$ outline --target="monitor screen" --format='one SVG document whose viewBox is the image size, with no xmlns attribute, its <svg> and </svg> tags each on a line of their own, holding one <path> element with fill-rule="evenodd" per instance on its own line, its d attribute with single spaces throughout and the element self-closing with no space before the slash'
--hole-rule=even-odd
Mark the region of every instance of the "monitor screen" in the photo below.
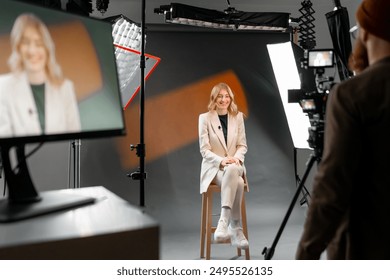
<svg viewBox="0 0 390 280">
<path fill-rule="evenodd" d="M 94 198 L 51 192 L 37 192 L 29 174 L 24 148 L 26 144 L 71 139 L 79 139 L 123 135 L 125 131 L 122 103 L 118 79 L 112 34 L 112 25 L 107 22 L 21 2 L 4 0 L 1 2 L 0 17 L 0 139 L 1 158 L 8 189 L 8 197 L 0 200 L 0 222 L 5 222 L 23 219 L 59 210 L 75 207 L 93 202 Z M 18 162 L 11 162 L 11 151 Z"/>
<path fill-rule="evenodd" d="M 309 50 L 308 55 L 308 66 L 311 68 L 318 68 L 333 67 L 334 63 L 334 51 L 331 49 L 324 49 L 320 50 Z"/>
<path fill-rule="evenodd" d="M 112 37 L 112 25 L 103 21 L 79 16 L 60 11 L 14 1 L 3 1 L 0 14 L 0 143 L 9 142 L 42 142 L 53 140 L 76 139 L 90 137 L 119 135 L 124 133 L 124 121 Z"/>
</svg>

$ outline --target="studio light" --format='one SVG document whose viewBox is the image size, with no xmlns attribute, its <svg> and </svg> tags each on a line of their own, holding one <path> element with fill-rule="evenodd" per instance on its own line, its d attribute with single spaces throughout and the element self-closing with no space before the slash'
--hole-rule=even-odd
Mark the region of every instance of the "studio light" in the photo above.
<svg viewBox="0 0 390 280">
<path fill-rule="evenodd" d="M 289 103 L 288 98 L 288 91 L 294 89 L 301 89 L 301 83 L 291 41 L 286 43 L 272 44 L 268 44 L 267 47 L 276 80 L 286 116 L 290 132 L 293 142 L 295 148 L 303 148 L 310 149 L 307 141 L 308 137 L 308 127 L 310 127 L 309 117 L 302 113 L 302 109 L 298 103 Z"/>
<path fill-rule="evenodd" d="M 113 19 L 113 29 L 112 33 L 115 46 L 120 46 L 131 49 L 136 51 L 140 51 L 141 41 L 141 27 L 135 23 L 125 17 L 122 15 Z M 115 52 L 119 77 L 119 80 L 121 89 L 125 88 L 135 73 L 139 63 L 139 56 L 134 53 L 129 52 L 121 48 L 116 47 Z"/>
<path fill-rule="evenodd" d="M 106 18 L 105 20 L 111 22 L 113 27 L 112 32 L 115 49 L 115 53 L 122 100 L 125 109 L 126 109 L 140 88 L 140 57 L 142 37 L 140 26 L 123 15 Z M 145 63 L 145 80 L 147 79 L 157 66 L 160 61 L 160 58 L 145 53 L 146 62 Z"/>
<path fill-rule="evenodd" d="M 227 10 L 220 11 L 202 8 L 176 3 L 172 3 L 169 5 L 163 5 L 153 11 L 158 14 L 163 14 L 165 18 L 165 22 L 169 23 L 189 25 L 203 27 L 222 29 L 243 30 L 253 30 L 276 31 L 285 32 L 289 26 L 289 13 L 265 12 L 245 12 L 239 11 L 229 6 Z"/>
</svg>

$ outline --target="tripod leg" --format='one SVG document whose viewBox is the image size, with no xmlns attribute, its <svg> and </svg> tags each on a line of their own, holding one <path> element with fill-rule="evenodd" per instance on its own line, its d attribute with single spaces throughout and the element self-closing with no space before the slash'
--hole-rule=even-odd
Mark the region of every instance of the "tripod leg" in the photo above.
<svg viewBox="0 0 390 280">
<path fill-rule="evenodd" d="M 302 179 L 299 184 L 294 196 L 292 200 L 285 216 L 279 229 L 271 247 L 269 248 L 265 247 L 262 252 L 263 255 L 265 260 L 271 260 L 273 256 L 276 246 L 279 240 L 281 235 L 295 205 L 301 191 L 304 186 L 306 180 L 314 163 L 317 159 L 317 157 L 313 154 L 311 154 L 304 174 Z"/>
<path fill-rule="evenodd" d="M 297 150 L 298 149 L 294 148 L 294 174 L 295 172 L 297 187 L 301 181 L 301 179 L 298 174 L 297 169 Z M 302 205 L 306 203 L 309 205 L 307 197 L 310 197 L 310 195 L 306 187 L 304 186 L 303 185 L 302 192 L 302 196 L 303 196 L 300 202 L 300 205 Z"/>
</svg>

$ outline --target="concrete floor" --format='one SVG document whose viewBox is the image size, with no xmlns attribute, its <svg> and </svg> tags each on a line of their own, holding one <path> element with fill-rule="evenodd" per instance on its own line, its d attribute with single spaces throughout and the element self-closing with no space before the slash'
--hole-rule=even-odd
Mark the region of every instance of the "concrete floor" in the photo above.
<svg viewBox="0 0 390 280">
<path fill-rule="evenodd" d="M 262 252 L 265 247 L 270 248 L 274 241 L 293 197 L 293 192 L 290 200 L 287 196 L 279 203 L 270 202 L 257 203 L 262 200 L 258 197 L 259 193 L 254 190 L 246 194 L 247 215 L 250 249 L 250 258 L 253 260 L 264 260 L 264 256 Z M 201 203 L 199 194 L 199 204 L 188 205 L 187 210 L 189 214 L 188 219 L 172 216 L 172 219 L 159 219 L 161 227 L 160 252 L 160 258 L 164 260 L 200 260 L 200 207 Z M 274 254 L 272 260 L 293 260 L 299 238 L 301 234 L 305 217 L 306 203 L 301 207 L 298 200 L 283 230 L 279 240 L 276 245 Z M 238 257 L 236 253 L 236 248 L 228 244 L 213 244 L 211 248 L 211 260 L 236 259 L 245 259 L 245 255 Z M 218 208 L 219 199 L 215 199 L 214 208 Z M 175 225 L 174 220 L 180 221 Z M 212 213 L 218 213 L 218 209 Z M 150 216 L 156 216 L 153 212 Z M 193 210 L 189 212 L 189 207 Z M 186 215 L 182 211 L 181 215 Z M 148 213 L 148 207 L 145 212 Z"/>
<path fill-rule="evenodd" d="M 264 247 L 270 248 L 280 227 L 274 221 L 282 221 L 284 214 L 280 205 L 277 209 L 272 206 L 260 207 L 256 210 L 251 204 L 247 205 L 248 211 L 248 224 L 250 251 L 250 256 L 251 260 L 264 260 L 262 253 Z M 199 232 L 200 218 L 199 225 L 193 227 L 193 230 L 175 231 L 163 230 L 161 234 L 160 245 L 160 258 L 164 260 L 200 260 L 200 241 Z M 293 260 L 298 240 L 302 231 L 302 227 L 304 219 L 304 208 L 296 207 L 283 231 L 275 249 L 273 260 Z M 241 257 L 237 257 L 236 249 L 229 244 L 213 244 L 211 250 L 211 260 L 238 259 L 245 259 L 244 251 Z"/>
</svg>

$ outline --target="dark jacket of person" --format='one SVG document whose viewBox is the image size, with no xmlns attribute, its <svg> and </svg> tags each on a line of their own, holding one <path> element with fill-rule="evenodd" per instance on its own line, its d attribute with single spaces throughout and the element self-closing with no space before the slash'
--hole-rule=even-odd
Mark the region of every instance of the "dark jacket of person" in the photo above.
<svg viewBox="0 0 390 280">
<path fill-rule="evenodd" d="M 312 197 L 302 237 L 300 241 L 296 255 L 296 259 L 319 259 L 322 252 L 327 249 L 327 259 L 390 259 L 390 57 L 378 61 L 356 76 L 335 86 L 329 96 L 326 113 L 324 151 L 323 156 L 313 183 Z"/>
</svg>

